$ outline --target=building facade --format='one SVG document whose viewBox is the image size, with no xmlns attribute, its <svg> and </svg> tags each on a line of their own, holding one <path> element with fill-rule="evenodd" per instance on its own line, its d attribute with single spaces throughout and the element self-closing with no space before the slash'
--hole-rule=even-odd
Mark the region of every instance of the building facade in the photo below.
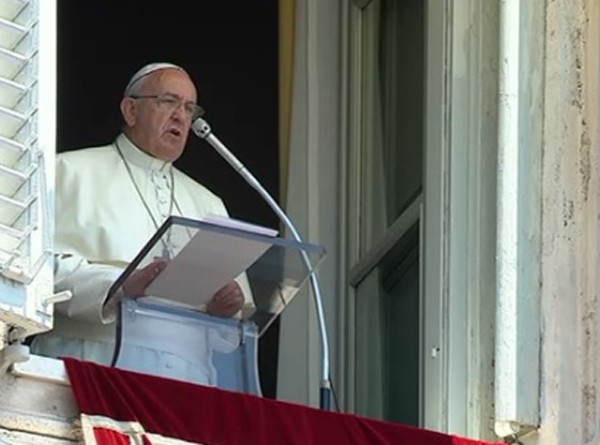
<svg viewBox="0 0 600 445">
<path fill-rule="evenodd" d="M 345 410 L 485 439 L 502 437 L 540 444 L 595 443 L 598 426 L 596 373 L 598 353 L 596 343 L 598 154 L 599 6 L 596 1 L 431 1 L 426 2 L 394 1 L 296 2 L 294 93 L 292 105 L 290 157 L 305 169 L 296 176 L 290 171 L 288 188 L 289 210 L 302 224 L 307 237 L 328 247 L 329 255 L 321 269 L 335 384 Z M 283 332 L 280 363 L 281 396 L 317 404 L 321 350 L 309 297 L 283 315 L 291 327 Z M 309 326 L 305 357 L 297 354 L 307 340 L 294 334 L 300 326 Z M 288 379 L 304 383 L 294 392 Z"/>
<path fill-rule="evenodd" d="M 523 444 L 594 444 L 599 442 L 598 333 L 598 168 L 600 92 L 600 3 L 596 0 L 280 0 L 282 171 L 287 190 L 281 199 L 306 240 L 324 245 L 329 253 L 319 272 L 327 334 L 329 373 L 336 409 L 482 439 L 520 440 Z M 59 362 L 32 357 L 17 367 L 10 367 L 25 335 L 50 324 L 52 296 L 48 279 L 37 280 L 11 265 L 9 256 L 3 259 L 4 288 L 27 290 L 1 294 L 4 369 L 0 381 L 3 396 L 0 405 L 0 439 L 64 444 L 77 439 L 72 423 L 75 412 Z M 309 288 L 282 315 L 278 397 L 318 406 L 324 359 L 320 328 Z M 6 2 L 5 10 L 16 3 L 35 6 L 25 21 L 21 12 L 2 17 L 54 34 L 50 1 Z M 56 58 L 51 49 L 31 51 L 11 41 L 2 47 L 18 55 L 43 55 L 29 75 L 38 77 L 45 93 Z M 6 111 L 3 138 L 20 142 L 34 140 L 24 132 L 37 126 L 13 126 L 14 113 Z M 25 265 L 33 275 L 44 248 L 43 237 L 30 243 Z M 48 194 L 51 200 L 53 146 L 42 145 Z M 54 122 L 52 113 L 20 113 L 26 117 L 36 116 L 46 138 Z M 4 251 L 15 247 L 13 231 L 6 229 Z M 16 73 L 7 69 L 3 73 L 11 87 Z M 43 110 L 51 96 L 35 95 Z M 48 223 L 40 223 L 36 235 L 51 230 Z M 15 166 L 12 156 L 4 156 L 7 166 Z"/>
</svg>

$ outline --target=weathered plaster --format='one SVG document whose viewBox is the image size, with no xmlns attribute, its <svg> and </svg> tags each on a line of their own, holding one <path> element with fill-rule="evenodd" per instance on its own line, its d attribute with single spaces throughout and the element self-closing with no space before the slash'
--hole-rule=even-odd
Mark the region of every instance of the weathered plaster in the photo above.
<svg viewBox="0 0 600 445">
<path fill-rule="evenodd" d="M 556 0 L 547 2 L 543 169 L 542 312 L 542 350 L 541 425 L 537 439 L 539 444 L 554 445 L 593 443 L 597 429 L 597 345 L 598 235 L 598 181 L 597 152 L 599 147 L 598 128 L 598 2 L 594 0 Z"/>
</svg>

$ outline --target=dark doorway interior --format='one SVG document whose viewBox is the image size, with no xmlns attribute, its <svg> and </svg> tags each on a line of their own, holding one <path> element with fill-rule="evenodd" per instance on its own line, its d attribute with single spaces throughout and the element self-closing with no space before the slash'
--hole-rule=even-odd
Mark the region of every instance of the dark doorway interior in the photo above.
<svg viewBox="0 0 600 445">
<path fill-rule="evenodd" d="M 167 61 L 181 65 L 193 76 L 199 91 L 199 102 L 206 111 L 205 118 L 219 139 L 229 147 L 274 197 L 278 198 L 278 119 L 277 0 L 210 2 L 159 1 L 137 0 L 99 2 L 75 0 L 61 0 L 58 4 L 58 114 L 57 143 L 60 151 L 108 143 L 118 134 L 121 122 L 118 104 L 127 81 L 137 69 L 148 62 Z M 276 228 L 279 224 L 277 218 L 259 196 L 203 141 L 190 134 L 187 150 L 175 165 L 222 197 L 233 217 Z M 279 329 L 275 323 L 260 340 L 259 368 L 264 396 L 274 397 L 276 388 L 277 349 Z"/>
</svg>

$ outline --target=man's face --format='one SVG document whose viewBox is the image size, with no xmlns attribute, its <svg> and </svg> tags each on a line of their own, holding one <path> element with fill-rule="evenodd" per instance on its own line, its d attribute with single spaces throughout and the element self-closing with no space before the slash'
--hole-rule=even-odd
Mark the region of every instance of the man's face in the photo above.
<svg viewBox="0 0 600 445">
<path fill-rule="evenodd" d="M 172 162 L 181 156 L 186 144 L 193 117 L 186 112 L 186 105 L 196 103 L 197 96 L 195 86 L 187 74 L 180 70 L 174 69 L 164 69 L 148 75 L 138 96 L 160 96 L 162 99 L 150 98 L 124 98 L 121 105 L 122 110 L 126 124 L 126 132 L 134 144 L 149 154 L 159 159 Z"/>
</svg>

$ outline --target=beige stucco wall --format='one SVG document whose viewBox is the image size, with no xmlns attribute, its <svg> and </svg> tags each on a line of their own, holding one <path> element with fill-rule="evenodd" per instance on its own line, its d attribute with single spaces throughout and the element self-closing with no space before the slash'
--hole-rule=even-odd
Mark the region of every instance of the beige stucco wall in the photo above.
<svg viewBox="0 0 600 445">
<path fill-rule="evenodd" d="M 547 0 L 546 5 L 546 45 L 543 120 L 542 260 L 541 301 L 542 318 L 541 428 L 529 441 L 545 445 L 590 444 L 600 443 L 597 376 L 598 370 L 598 280 L 600 270 L 598 242 L 599 200 L 598 178 L 599 120 L 599 46 L 600 3 L 596 0 Z"/>
</svg>

